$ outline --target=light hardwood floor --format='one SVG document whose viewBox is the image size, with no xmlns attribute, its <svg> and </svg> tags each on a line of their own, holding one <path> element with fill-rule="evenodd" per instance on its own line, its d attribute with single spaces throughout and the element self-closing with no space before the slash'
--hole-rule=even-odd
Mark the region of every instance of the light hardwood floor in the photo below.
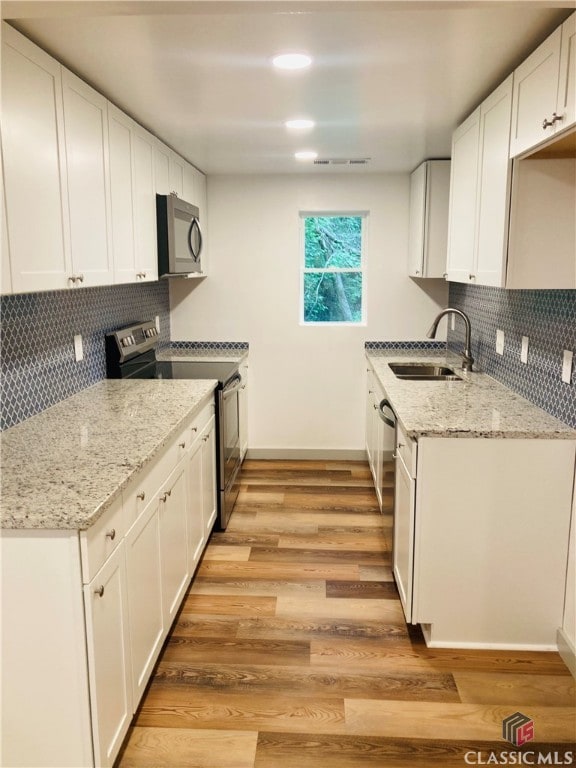
<svg viewBox="0 0 576 768">
<path fill-rule="evenodd" d="M 378 511 L 367 464 L 351 462 L 269 462 L 252 460 L 244 463 L 241 492 L 227 531 L 214 533 L 134 722 L 118 764 L 119 768 L 172 766 L 178 768 L 404 768 L 466 766 L 465 756 L 477 761 L 517 749 L 502 739 L 502 719 L 518 711 L 534 719 L 535 739 L 521 749 L 556 754 L 563 761 L 572 750 L 576 766 L 575 684 L 557 653 L 427 650 L 418 627 L 406 627 L 391 570 L 392 466 L 388 475 L 385 514 Z"/>
</svg>

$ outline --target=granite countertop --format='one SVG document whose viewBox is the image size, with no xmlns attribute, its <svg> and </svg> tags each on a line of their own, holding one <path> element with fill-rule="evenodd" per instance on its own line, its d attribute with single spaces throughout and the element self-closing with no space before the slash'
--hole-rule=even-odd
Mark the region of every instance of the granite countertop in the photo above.
<svg viewBox="0 0 576 768">
<path fill-rule="evenodd" d="M 408 436 L 417 439 L 421 437 L 544 438 L 576 439 L 576 431 L 483 372 L 466 373 L 461 370 L 461 356 L 436 350 L 389 350 L 368 350 L 366 355 Z M 390 362 L 433 362 L 452 367 L 463 381 L 410 381 L 398 379 L 388 366 Z"/>
<path fill-rule="evenodd" d="M 2 484 L 2 528 L 83 530 L 89 528 L 111 504 L 134 475 L 162 450 L 165 445 L 190 422 L 198 408 L 210 401 L 217 382 L 213 380 L 104 380 L 57 404 L 45 411 L 5 431 L 0 437 Z"/>
</svg>

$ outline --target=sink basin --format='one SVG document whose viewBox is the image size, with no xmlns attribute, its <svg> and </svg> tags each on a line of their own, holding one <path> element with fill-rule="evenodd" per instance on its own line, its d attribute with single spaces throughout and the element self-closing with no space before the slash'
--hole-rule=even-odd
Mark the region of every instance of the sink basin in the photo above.
<svg viewBox="0 0 576 768">
<path fill-rule="evenodd" d="M 456 374 L 453 369 L 445 366 L 423 363 L 389 363 L 389 366 L 397 378 L 406 380 L 425 381 L 462 381 L 461 377 Z"/>
</svg>

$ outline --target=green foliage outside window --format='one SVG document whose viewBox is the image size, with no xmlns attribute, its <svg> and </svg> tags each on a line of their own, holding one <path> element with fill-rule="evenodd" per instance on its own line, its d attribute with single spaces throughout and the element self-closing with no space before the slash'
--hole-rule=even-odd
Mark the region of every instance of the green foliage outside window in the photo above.
<svg viewBox="0 0 576 768">
<path fill-rule="evenodd" d="M 358 323 L 362 322 L 362 301 L 363 285 L 362 262 L 362 216 L 310 216 L 304 218 L 304 263 L 303 318 L 306 323 L 337 322 Z"/>
</svg>

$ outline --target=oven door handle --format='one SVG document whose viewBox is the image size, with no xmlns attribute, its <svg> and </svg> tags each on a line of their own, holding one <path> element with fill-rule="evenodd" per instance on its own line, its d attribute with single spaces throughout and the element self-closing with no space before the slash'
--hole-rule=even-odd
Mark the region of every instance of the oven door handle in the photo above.
<svg viewBox="0 0 576 768">
<path fill-rule="evenodd" d="M 396 426 L 396 421 L 395 414 L 390 403 L 386 398 L 380 401 L 378 409 L 378 413 L 381 419 L 390 427 L 395 428 Z M 393 417 L 388 416 L 384 411 L 385 407 L 389 409 Z"/>
<path fill-rule="evenodd" d="M 240 373 L 237 373 L 227 382 L 222 391 L 223 397 L 227 397 L 240 389 L 242 382 L 242 377 Z"/>
</svg>

